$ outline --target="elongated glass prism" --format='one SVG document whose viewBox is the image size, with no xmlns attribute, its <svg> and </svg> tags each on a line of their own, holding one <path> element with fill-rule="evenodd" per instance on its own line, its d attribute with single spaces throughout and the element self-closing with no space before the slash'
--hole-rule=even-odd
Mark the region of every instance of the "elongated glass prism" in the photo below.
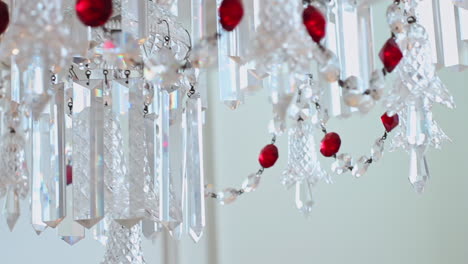
<svg viewBox="0 0 468 264">
<path fill-rule="evenodd" d="M 116 80 L 112 81 L 112 107 L 120 126 L 124 160 L 126 164 L 123 179 L 114 179 L 120 183 L 114 185 L 114 196 L 116 199 L 116 209 L 113 213 L 113 218 L 122 225 L 130 228 L 146 216 L 145 207 L 145 176 L 149 174 L 148 167 L 147 152 L 145 136 L 144 104 L 144 100 L 142 88 L 142 81 L 139 79 L 131 79 L 129 80 Z M 114 155 L 116 152 L 107 154 Z"/>
<path fill-rule="evenodd" d="M 186 209 L 188 214 L 185 221 L 187 221 L 189 234 L 194 241 L 198 242 L 202 236 L 205 225 L 205 201 L 204 188 L 203 143 L 203 134 L 202 105 L 201 100 L 196 93 L 186 100 L 186 108 L 184 114 L 184 170 L 183 174 L 186 179 Z"/>
<path fill-rule="evenodd" d="M 104 217 L 104 188 L 103 139 L 104 107 L 103 100 L 102 81 L 92 80 L 87 81 L 79 81 L 74 83 L 73 92 L 73 188 L 74 192 L 73 199 L 73 213 L 75 221 L 87 228 L 91 228 Z"/>
<path fill-rule="evenodd" d="M 42 221 L 54 229 L 66 215 L 66 205 L 65 201 L 66 197 L 66 187 L 65 156 L 65 124 L 64 91 L 64 83 L 53 85 L 53 96 L 51 101 L 33 124 L 33 153 L 32 162 L 35 164 L 33 173 L 37 173 L 41 175 L 42 181 L 41 192 L 40 192 L 42 212 Z"/>
<path fill-rule="evenodd" d="M 172 177 L 175 177 L 176 172 L 171 172 L 171 162 L 170 149 L 172 145 L 170 141 L 170 96 L 167 91 L 159 90 L 158 102 L 159 109 L 157 122 L 153 123 L 157 128 L 157 140 L 160 143 L 153 144 L 154 150 L 153 152 L 158 154 L 153 156 L 160 158 L 152 161 L 156 169 L 157 177 L 157 185 L 159 197 L 159 221 L 170 230 L 172 230 L 180 224 L 182 220 L 182 215 L 180 206 L 177 202 L 174 194 Z"/>
</svg>

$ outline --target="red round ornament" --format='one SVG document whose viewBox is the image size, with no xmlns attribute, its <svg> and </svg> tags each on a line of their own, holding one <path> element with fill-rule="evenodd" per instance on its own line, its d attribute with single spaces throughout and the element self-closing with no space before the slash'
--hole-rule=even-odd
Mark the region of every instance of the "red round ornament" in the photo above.
<svg viewBox="0 0 468 264">
<path fill-rule="evenodd" d="M 303 22 L 309 34 L 313 40 L 313 41 L 318 43 L 319 42 L 325 37 L 326 31 L 326 21 L 325 17 L 319 9 L 313 6 L 309 5 L 303 12 Z"/>
<path fill-rule="evenodd" d="M 341 145 L 341 141 L 340 137 L 337 133 L 331 132 L 325 135 L 321 142 L 320 152 L 326 157 L 330 157 L 336 154 L 339 150 Z"/>
<path fill-rule="evenodd" d="M 387 40 L 387 41 L 382 48 L 379 54 L 379 56 L 387 72 L 392 72 L 402 59 L 403 55 L 398 45 L 393 37 Z"/>
<path fill-rule="evenodd" d="M 0 34 L 2 34 L 7 30 L 9 23 L 9 11 L 8 6 L 5 2 L 1 1 L 0 2 Z"/>
<path fill-rule="evenodd" d="M 381 121 L 387 132 L 391 132 L 394 128 L 398 126 L 399 122 L 399 118 L 398 114 L 394 114 L 393 116 L 388 116 L 387 113 L 384 113 L 381 117 Z"/>
<path fill-rule="evenodd" d="M 241 21 L 243 17 L 244 14 L 244 10 L 243 5 L 241 0 L 224 0 L 221 4 L 218 11 L 219 11 L 219 20 L 221 25 L 226 31 L 230 31 L 234 30 Z"/>
<path fill-rule="evenodd" d="M 273 166 L 276 162 L 279 156 L 278 149 L 275 145 L 271 144 L 270 144 L 268 145 L 267 145 L 262 149 L 258 159 L 260 164 L 263 168 L 269 168 Z"/>
<path fill-rule="evenodd" d="M 78 17 L 83 24 L 87 26 L 96 27 L 104 25 L 108 21 L 112 14 L 113 10 L 112 4 L 112 0 L 77 0 L 75 7 L 76 12 Z"/>
</svg>

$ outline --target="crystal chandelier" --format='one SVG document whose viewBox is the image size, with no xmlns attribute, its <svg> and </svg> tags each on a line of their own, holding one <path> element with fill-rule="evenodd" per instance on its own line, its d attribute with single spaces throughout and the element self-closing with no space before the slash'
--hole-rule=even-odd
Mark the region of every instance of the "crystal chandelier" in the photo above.
<svg viewBox="0 0 468 264">
<path fill-rule="evenodd" d="M 187 235 L 197 243 L 203 235 L 205 224 L 205 199 L 214 198 L 222 205 L 234 202 L 240 196 L 256 190 L 266 169 L 274 166 L 280 154 L 275 142 L 284 133 L 288 138 L 287 165 L 280 178 L 285 187 L 294 189 L 296 207 L 305 215 L 310 214 L 314 205 L 313 192 L 320 182 L 334 182 L 333 175 L 349 173 L 357 178 L 363 177 L 373 163 L 383 158 L 385 143 L 390 144 L 390 150 L 404 149 L 409 155 L 409 181 L 418 193 L 423 191 L 430 176 L 426 153 L 449 139 L 433 118 L 432 107 L 437 103 L 452 109 L 455 105 L 452 96 L 437 75 L 437 70 L 446 67 L 463 71 L 468 65 L 468 2 L 464 0 L 443 1 L 397 0 L 389 5 L 386 15 L 389 37 L 377 55 L 374 49 L 372 21 L 372 0 L 221 0 L 212 5 L 201 0 L 38 0 L 1 0 L 0 5 L 0 115 L 1 123 L 0 195 L 5 201 L 3 216 L 12 231 L 20 215 L 20 205 L 29 199 L 31 226 L 39 234 L 50 228 L 56 228 L 61 239 L 72 245 L 83 239 L 87 228 L 107 249 L 102 263 L 145 263 L 141 247 L 142 236 L 151 239 L 165 228 L 175 239 Z M 272 139 L 260 152 L 258 169 L 246 177 L 239 188 L 214 189 L 204 178 L 203 145 L 204 116 L 207 111 L 208 71 L 216 71 L 220 101 L 233 110 L 242 106 L 246 97 L 263 88 L 268 89 L 273 113 L 267 129 Z M 329 126 L 328 119 L 370 113 L 379 102 L 387 109 L 381 116 L 383 131 L 371 144 L 370 153 L 355 158 L 340 151 L 342 142 L 338 128 Z M 207 20 L 210 12 L 218 15 L 216 32 L 209 32 Z M 321 163 L 321 157 L 333 159 L 330 170 Z M 316 138 L 318 134 L 323 134 L 320 143 Z"/>
</svg>

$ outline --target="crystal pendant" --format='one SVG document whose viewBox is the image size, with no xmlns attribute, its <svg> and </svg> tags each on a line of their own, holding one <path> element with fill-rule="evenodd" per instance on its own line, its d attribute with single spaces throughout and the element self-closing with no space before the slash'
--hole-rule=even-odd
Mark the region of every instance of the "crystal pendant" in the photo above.
<svg viewBox="0 0 468 264">
<path fill-rule="evenodd" d="M 261 176 L 256 173 L 252 174 L 250 174 L 244 181 L 242 184 L 242 188 L 246 193 L 255 191 L 260 183 L 261 177 Z"/>
<path fill-rule="evenodd" d="M 19 195 L 15 187 L 16 186 L 10 186 L 8 189 L 3 210 L 3 214 L 6 219 L 6 221 L 11 232 L 14 228 L 16 224 L 16 223 L 20 216 L 20 208 Z"/>
<path fill-rule="evenodd" d="M 102 85 L 102 81 L 89 80 L 91 81 L 85 81 L 75 82 L 73 90 L 73 187 L 74 193 L 73 197 L 74 201 L 73 207 L 74 211 L 73 215 L 75 220 L 85 227 L 89 229 L 101 220 L 104 216 L 104 163 L 103 159 L 104 149 L 103 135 L 104 107 Z"/>
<path fill-rule="evenodd" d="M 204 190 L 205 186 L 204 181 L 203 138 L 203 124 L 201 100 L 197 94 L 193 94 L 186 102 L 186 106 L 183 119 L 185 121 L 183 126 L 184 134 L 184 171 L 183 173 L 187 180 L 186 185 L 186 206 L 188 217 L 184 220 L 188 222 L 189 234 L 195 242 L 199 241 L 203 233 L 205 226 L 205 199 Z"/>
<path fill-rule="evenodd" d="M 294 127 L 290 128 L 288 135 L 289 136 L 288 143 L 288 164 L 286 170 L 283 172 L 282 181 L 287 188 L 292 187 L 295 183 L 305 181 L 307 180 L 310 184 L 315 185 L 320 180 L 326 176 L 326 172 L 322 169 L 319 161 L 315 139 L 313 132 L 314 130 L 314 126 L 308 122 L 300 121 Z"/>
<path fill-rule="evenodd" d="M 299 211 L 305 216 L 308 217 L 312 211 L 314 203 L 312 188 L 313 186 L 306 178 L 305 180 L 297 182 L 296 184 L 295 197 L 296 206 Z"/>
<path fill-rule="evenodd" d="M 415 147 L 410 150 L 410 159 L 409 180 L 417 194 L 418 193 L 422 193 L 430 176 L 428 167 L 426 159 L 424 152 L 425 152 L 423 148 L 419 147 Z"/>
</svg>

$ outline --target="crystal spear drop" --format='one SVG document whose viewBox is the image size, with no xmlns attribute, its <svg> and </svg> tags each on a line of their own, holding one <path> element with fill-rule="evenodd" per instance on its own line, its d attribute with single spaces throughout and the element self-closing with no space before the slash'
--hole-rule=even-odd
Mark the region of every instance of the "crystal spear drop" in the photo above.
<svg viewBox="0 0 468 264">
<path fill-rule="evenodd" d="M 202 131 L 203 127 L 202 112 L 202 107 L 201 100 L 198 94 L 193 94 L 187 100 L 183 119 L 185 119 L 184 130 L 185 155 L 184 160 L 184 175 L 187 180 L 187 192 L 186 207 L 188 211 L 188 218 L 184 220 L 188 222 L 189 234 L 194 241 L 198 242 L 202 235 L 205 225 L 205 206 L 204 183 L 203 148 L 203 136 Z"/>
</svg>

